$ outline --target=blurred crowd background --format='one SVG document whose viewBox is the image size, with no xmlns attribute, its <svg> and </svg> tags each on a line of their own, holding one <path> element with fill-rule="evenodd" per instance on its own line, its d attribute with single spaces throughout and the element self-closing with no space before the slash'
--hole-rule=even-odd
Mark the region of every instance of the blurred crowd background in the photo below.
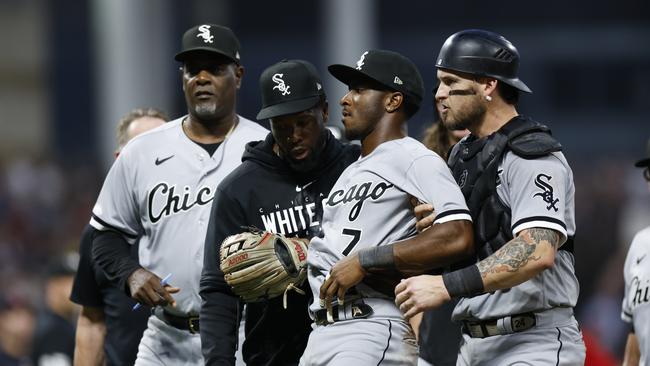
<svg viewBox="0 0 650 366">
<path fill-rule="evenodd" d="M 1 0 L 0 9 L 0 290 L 0 351 L 31 353 L 37 346 L 31 341 L 49 301 L 48 288 L 54 263 L 67 262 L 78 247 L 79 238 L 113 157 L 117 119 L 135 107 L 155 106 L 175 118 L 185 114 L 178 65 L 174 60 L 183 31 L 196 24 L 208 22 L 230 26 L 240 39 L 246 73 L 239 95 L 238 112 L 253 120 L 260 106 L 257 84 L 262 69 L 284 58 L 303 58 L 318 66 L 329 96 L 331 123 L 340 126 L 338 101 L 345 89 L 325 72 L 329 63 L 354 63 L 367 48 L 386 48 L 405 54 L 419 66 L 429 90 L 436 86 L 434 65 L 438 50 L 447 36 L 463 28 L 483 28 L 503 34 L 517 46 L 521 55 L 520 76 L 535 92 L 522 98 L 519 111 L 549 125 L 562 144 L 575 175 L 577 221 L 576 270 L 581 283 L 581 295 L 576 311 L 589 345 L 588 364 L 619 364 L 628 330 L 619 318 L 623 289 L 622 267 L 628 245 L 636 231 L 650 224 L 650 193 L 639 169 L 633 168 L 633 162 L 647 155 L 646 142 L 650 135 L 648 108 L 650 95 L 650 2 L 640 0 L 523 2 L 512 0 L 494 2 L 459 0 L 453 2 L 354 0 L 270 1 L 188 0 L 184 1 L 154 0 Z M 409 134 L 418 139 L 434 119 L 432 98 L 409 124 Z"/>
</svg>

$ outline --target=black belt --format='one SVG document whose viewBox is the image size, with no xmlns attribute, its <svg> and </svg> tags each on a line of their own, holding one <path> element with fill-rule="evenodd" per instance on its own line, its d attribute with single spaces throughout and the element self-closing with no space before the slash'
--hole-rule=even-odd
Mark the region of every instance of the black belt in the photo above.
<svg viewBox="0 0 650 366">
<path fill-rule="evenodd" d="M 370 305 L 363 303 L 353 303 L 349 305 L 340 306 L 336 305 L 332 307 L 330 320 L 328 317 L 328 313 L 327 309 L 323 309 L 317 310 L 314 314 L 315 323 L 318 325 L 325 325 L 344 320 L 361 319 L 369 317 L 374 312 Z"/>
<path fill-rule="evenodd" d="M 484 338 L 492 336 L 508 334 L 520 332 L 533 328 L 536 324 L 536 317 L 534 313 L 531 312 L 514 315 L 509 317 L 484 321 L 462 321 L 462 328 L 463 332 L 473 338 Z M 503 323 L 499 326 L 499 321 Z"/>
<path fill-rule="evenodd" d="M 155 307 L 153 313 L 154 315 L 166 323 L 178 329 L 188 331 L 193 334 L 196 334 L 200 332 L 199 317 L 197 316 L 189 316 L 185 317 L 172 314 L 160 307 Z"/>
</svg>

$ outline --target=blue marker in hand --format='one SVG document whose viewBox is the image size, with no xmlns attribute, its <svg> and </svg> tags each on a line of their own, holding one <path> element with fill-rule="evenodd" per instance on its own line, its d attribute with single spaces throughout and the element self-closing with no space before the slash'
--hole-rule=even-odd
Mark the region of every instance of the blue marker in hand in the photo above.
<svg viewBox="0 0 650 366">
<path fill-rule="evenodd" d="M 170 273 L 164 277 L 161 281 L 160 283 L 163 287 L 169 284 L 168 283 L 168 282 L 172 275 L 172 273 Z M 142 305 L 143 304 L 137 303 L 133 306 L 132 311 L 138 310 L 141 306 L 142 308 Z"/>
</svg>

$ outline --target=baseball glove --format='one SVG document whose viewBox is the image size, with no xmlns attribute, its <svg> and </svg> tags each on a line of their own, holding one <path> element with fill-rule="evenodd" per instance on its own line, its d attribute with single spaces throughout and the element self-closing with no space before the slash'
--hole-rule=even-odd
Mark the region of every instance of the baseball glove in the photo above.
<svg viewBox="0 0 650 366">
<path fill-rule="evenodd" d="M 245 232 L 228 237 L 222 243 L 220 253 L 220 264 L 226 281 L 232 288 L 234 293 L 241 297 L 245 302 L 256 302 L 284 295 L 283 303 L 285 308 L 287 292 L 292 289 L 300 293 L 305 294 L 298 286 L 306 279 L 307 255 L 307 245 L 303 240 L 296 238 L 287 238 L 282 235 L 269 232 L 255 231 L 257 232 Z"/>
</svg>

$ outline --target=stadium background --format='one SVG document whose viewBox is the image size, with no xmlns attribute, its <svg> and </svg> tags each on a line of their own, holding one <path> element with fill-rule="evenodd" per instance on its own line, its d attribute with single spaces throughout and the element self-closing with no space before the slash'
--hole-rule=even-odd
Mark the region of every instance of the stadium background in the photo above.
<svg viewBox="0 0 650 366">
<path fill-rule="evenodd" d="M 522 98 L 519 111 L 548 124 L 560 140 L 575 173 L 577 221 L 576 269 L 582 286 L 577 315 L 595 350 L 605 352 L 615 361 L 621 357 L 627 330 L 619 318 L 622 291 L 622 266 L 626 250 L 635 231 L 650 224 L 650 195 L 640 173 L 631 164 L 643 156 L 650 129 L 648 104 L 650 97 L 650 2 L 640 0 L 523 2 L 514 0 L 488 1 L 457 0 L 453 2 L 346 0 L 297 1 L 121 0 L 4 0 L 0 2 L 0 214 L 0 283 L 4 299 L 39 309 L 42 303 L 44 267 L 64 252 L 76 250 L 80 234 L 113 156 L 115 127 L 119 117 L 138 105 L 158 107 L 174 118 L 185 113 L 177 62 L 173 60 L 182 32 L 194 24 L 211 22 L 230 26 L 240 38 L 246 75 L 239 95 L 238 113 L 252 119 L 259 109 L 258 76 L 265 67 L 283 58 L 302 58 L 313 62 L 321 71 L 330 100 L 332 123 L 340 125 L 338 101 L 345 89 L 324 71 L 329 63 L 354 63 L 366 48 L 393 49 L 411 58 L 420 68 L 428 90 L 435 88 L 434 60 L 443 41 L 450 34 L 463 28 L 483 28 L 503 34 L 517 46 L 522 56 L 520 76 L 535 92 Z M 418 138 L 434 118 L 431 97 L 409 125 L 409 135 Z"/>
</svg>

